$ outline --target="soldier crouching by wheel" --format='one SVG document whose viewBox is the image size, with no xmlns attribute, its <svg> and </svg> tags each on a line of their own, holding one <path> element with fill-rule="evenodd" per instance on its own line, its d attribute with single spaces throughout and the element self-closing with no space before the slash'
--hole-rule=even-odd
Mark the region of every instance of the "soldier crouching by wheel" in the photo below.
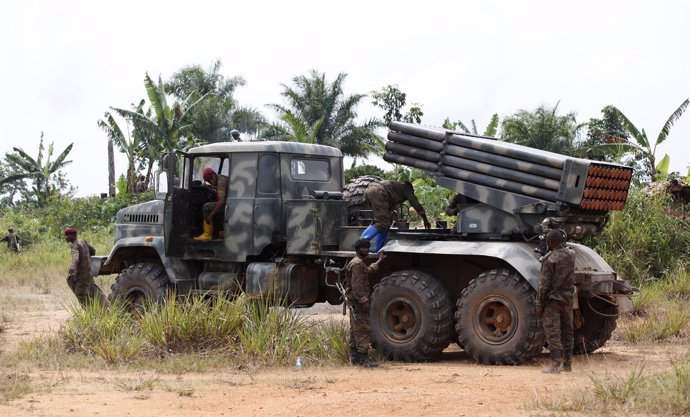
<svg viewBox="0 0 690 417">
<path fill-rule="evenodd" d="M 351 361 L 353 365 L 371 368 L 378 367 L 378 362 L 368 358 L 368 351 L 371 340 L 371 334 L 369 322 L 369 310 L 371 291 L 371 285 L 369 277 L 372 273 L 378 270 L 379 265 L 385 258 L 385 252 L 379 252 L 379 259 L 369 266 L 364 262 L 369 253 L 370 242 L 364 239 L 360 239 L 355 242 L 354 246 L 357 256 L 346 265 L 346 295 L 350 308 L 350 337 L 349 344 L 351 356 Z"/>
<path fill-rule="evenodd" d="M 568 372 L 572 371 L 572 359 L 574 342 L 573 327 L 574 267 L 575 256 L 573 251 L 564 245 L 565 241 L 565 234 L 560 230 L 550 230 L 546 237 L 547 246 L 550 251 L 543 257 L 541 269 L 539 288 L 535 302 L 537 315 L 542 319 L 544 331 L 550 352 L 551 364 L 541 370 L 545 373 L 558 373 L 562 367 L 564 371 Z"/>
</svg>

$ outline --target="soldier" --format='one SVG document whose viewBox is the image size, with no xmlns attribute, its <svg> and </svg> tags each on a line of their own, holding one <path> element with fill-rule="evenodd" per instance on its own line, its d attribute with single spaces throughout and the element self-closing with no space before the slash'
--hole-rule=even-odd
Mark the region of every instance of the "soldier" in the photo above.
<svg viewBox="0 0 690 417">
<path fill-rule="evenodd" d="M 371 291 L 370 274 L 378 270 L 379 265 L 385 258 L 385 253 L 380 251 L 378 260 L 369 266 L 364 262 L 369 253 L 370 242 L 364 239 L 360 239 L 355 242 L 354 246 L 357 256 L 348 263 L 345 268 L 347 276 L 346 284 L 347 288 L 346 293 L 347 301 L 350 307 L 350 338 L 349 342 L 351 357 L 351 361 L 353 365 L 371 368 L 378 367 L 378 363 L 368 358 L 368 350 L 371 338 L 369 323 L 369 307 Z"/>
<path fill-rule="evenodd" d="M 573 329 L 573 311 L 575 255 L 573 251 L 564 245 L 565 239 L 565 233 L 560 230 L 550 230 L 546 237 L 547 246 L 550 252 L 545 255 L 542 260 L 539 288 L 535 302 L 537 316 L 542 318 L 546 340 L 550 349 L 551 364 L 541 370 L 545 373 L 558 373 L 562 365 L 564 371 L 572 372 L 572 358 L 574 342 Z"/>
<path fill-rule="evenodd" d="M 230 131 L 231 135 L 232 139 L 237 142 L 241 142 L 240 133 L 238 130 L 234 129 Z"/>
<path fill-rule="evenodd" d="M 95 282 L 90 272 L 90 256 L 95 254 L 95 250 L 88 243 L 81 239 L 77 239 L 77 229 L 69 227 L 64 230 L 65 240 L 71 244 L 72 263 L 69 269 L 67 280 L 68 285 L 75 295 L 82 306 L 97 301 L 104 305 L 108 304 L 107 298 Z"/>
<path fill-rule="evenodd" d="M 21 250 L 20 244 L 21 240 L 17 234 L 16 235 L 13 228 L 8 228 L 8 234 L 4 237 L 3 237 L 2 241 L 7 241 L 8 248 L 15 253 L 19 253 Z"/>
<path fill-rule="evenodd" d="M 372 208 L 374 221 L 360 236 L 361 239 L 370 240 L 376 237 L 376 241 L 371 252 L 377 253 L 385 243 L 393 219 L 392 212 L 396 206 L 408 201 L 423 220 L 426 229 L 430 229 L 431 225 L 426 216 L 424 209 L 415 196 L 412 184 L 408 181 L 390 181 L 386 180 L 378 183 L 374 183 L 368 186 L 364 193 L 365 202 Z"/>
<path fill-rule="evenodd" d="M 211 167 L 206 167 L 203 171 L 203 179 L 212 186 L 216 194 L 217 200 L 214 202 L 208 202 L 203 204 L 202 209 L 202 214 L 204 218 L 203 229 L 203 233 L 200 235 L 194 238 L 194 240 L 211 240 L 213 237 L 213 218 L 223 207 L 225 203 L 227 189 L 229 180 L 227 176 L 223 175 L 218 175 Z"/>
<path fill-rule="evenodd" d="M 136 193 L 144 193 L 148 188 L 146 181 L 145 182 L 146 178 L 144 175 L 139 175 L 135 190 Z"/>
</svg>

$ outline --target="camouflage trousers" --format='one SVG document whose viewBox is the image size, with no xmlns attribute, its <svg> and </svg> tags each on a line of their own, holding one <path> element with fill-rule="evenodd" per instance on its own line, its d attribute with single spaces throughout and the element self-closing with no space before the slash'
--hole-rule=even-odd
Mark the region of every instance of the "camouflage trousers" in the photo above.
<svg viewBox="0 0 690 417">
<path fill-rule="evenodd" d="M 572 302 L 569 303 L 552 300 L 548 300 L 544 305 L 544 309 L 542 319 L 546 339 L 550 352 L 556 352 L 567 351 L 572 352 L 574 344 L 573 325 L 573 313 Z"/>
<path fill-rule="evenodd" d="M 107 297 L 105 295 L 95 282 L 93 277 L 79 279 L 69 276 L 66 281 L 68 285 L 82 306 L 84 306 L 97 300 L 103 305 L 108 305 Z"/>
<path fill-rule="evenodd" d="M 352 303 L 352 309 L 350 309 L 350 335 L 349 346 L 361 353 L 367 353 L 370 345 L 371 337 L 369 321 L 369 312 L 363 312 L 359 303 Z"/>
<path fill-rule="evenodd" d="M 381 186 L 372 185 L 367 188 L 364 193 L 365 202 L 372 208 L 373 224 L 377 229 L 380 232 L 389 230 L 392 223 L 392 219 L 391 208 L 388 200 L 389 196 L 385 189 Z"/>
<path fill-rule="evenodd" d="M 212 202 L 208 202 L 203 204 L 202 209 L 202 213 L 203 219 L 206 219 L 211 213 L 215 207 L 216 206 L 216 202 L 214 201 Z"/>
</svg>

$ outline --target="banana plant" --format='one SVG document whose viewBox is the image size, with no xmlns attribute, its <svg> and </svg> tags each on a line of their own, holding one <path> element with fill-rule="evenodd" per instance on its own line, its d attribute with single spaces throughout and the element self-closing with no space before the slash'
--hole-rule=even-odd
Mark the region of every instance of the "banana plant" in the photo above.
<svg viewBox="0 0 690 417">
<path fill-rule="evenodd" d="M 644 173 L 654 182 L 659 178 L 655 156 L 656 148 L 667 139 L 670 131 L 674 124 L 683 114 L 690 103 L 690 99 L 685 99 L 677 109 L 670 116 L 653 142 L 650 139 L 644 129 L 639 129 L 617 108 L 612 106 L 612 110 L 620 120 L 623 127 L 635 141 L 633 142 L 629 141 L 626 143 L 618 144 L 614 145 L 626 147 L 635 153 L 643 159 L 646 172 Z"/>
</svg>

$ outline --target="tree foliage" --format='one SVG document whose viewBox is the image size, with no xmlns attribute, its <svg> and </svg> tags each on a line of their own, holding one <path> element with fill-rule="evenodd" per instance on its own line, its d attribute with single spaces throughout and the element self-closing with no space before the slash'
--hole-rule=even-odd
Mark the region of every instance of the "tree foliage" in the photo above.
<svg viewBox="0 0 690 417">
<path fill-rule="evenodd" d="M 226 77 L 221 74 L 221 61 L 217 59 L 207 71 L 199 65 L 191 65 L 183 68 L 175 73 L 165 84 L 166 91 L 171 93 L 177 100 L 185 100 L 196 92 L 201 95 L 205 95 L 206 99 L 186 114 L 186 122 L 190 124 L 188 131 L 197 143 L 204 142 L 232 141 L 230 133 L 233 128 L 255 135 L 265 124 L 265 119 L 257 110 L 239 106 L 233 96 L 237 88 L 247 84 L 242 76 Z"/>
<path fill-rule="evenodd" d="M 421 104 L 413 103 L 406 113 L 402 113 L 406 103 L 406 93 L 402 92 L 397 85 L 388 85 L 376 91 L 372 91 L 372 104 L 384 110 L 383 121 L 387 126 L 393 121 L 404 121 L 410 123 L 421 123 L 423 113 Z"/>
<path fill-rule="evenodd" d="M 502 139 L 509 142 L 566 155 L 575 156 L 579 151 L 579 145 L 578 140 L 580 131 L 583 125 L 577 123 L 575 113 L 568 113 L 564 115 L 558 115 L 558 104 L 551 108 L 543 105 L 532 111 L 520 110 L 515 115 L 507 117 L 502 124 Z"/>
<path fill-rule="evenodd" d="M 127 192 L 134 193 L 137 179 L 137 173 L 142 163 L 143 146 L 138 140 L 140 135 L 130 136 L 128 127 L 126 135 L 110 112 L 106 112 L 103 119 L 97 122 L 98 126 L 105 132 L 111 142 L 126 156 L 128 165 L 126 174 Z"/>
<path fill-rule="evenodd" d="M 443 128 L 456 131 L 460 131 L 467 134 L 487 136 L 488 137 L 496 137 L 498 132 L 499 124 L 499 118 L 498 114 L 493 114 L 488 124 L 483 133 L 479 133 L 474 119 L 472 119 L 470 125 L 471 129 L 466 126 L 462 121 L 458 120 L 452 123 L 449 118 L 446 118 L 442 126 Z"/>
<path fill-rule="evenodd" d="M 73 191 L 64 174 L 59 171 L 73 161 L 66 160 L 74 144 L 70 144 L 52 161 L 54 145 L 52 141 L 46 151 L 44 144 L 43 131 L 41 134 L 37 158 L 32 157 L 21 148 L 14 147 L 13 152 L 5 155 L 6 162 L 17 169 L 0 180 L 0 187 L 6 184 L 21 182 L 27 180 L 32 183 L 31 192 L 39 205 L 44 205 L 51 195 L 65 191 L 69 192 Z"/>
<path fill-rule="evenodd" d="M 135 111 L 118 108 L 112 108 L 115 112 L 131 121 L 136 129 L 140 129 L 147 134 L 149 141 L 147 145 L 158 149 L 162 148 L 166 151 L 171 151 L 175 149 L 185 149 L 195 144 L 194 138 L 190 135 L 191 125 L 185 121 L 186 114 L 202 103 L 206 96 L 194 91 L 181 102 L 176 101 L 169 105 L 164 84 L 159 76 L 158 84 L 152 80 L 147 73 L 145 77 L 144 82 L 153 115 L 152 116 L 144 111 Z"/>
<path fill-rule="evenodd" d="M 644 129 L 638 129 L 617 107 L 609 106 L 613 114 L 616 116 L 627 133 L 635 142 L 629 140 L 615 146 L 623 146 L 632 151 L 636 156 L 642 160 L 643 166 L 643 173 L 642 177 L 653 181 L 657 179 L 656 147 L 667 139 L 671 129 L 675 123 L 683 114 L 690 103 L 690 99 L 685 99 L 681 104 L 670 116 L 664 124 L 659 133 L 652 143 Z"/>
<path fill-rule="evenodd" d="M 343 85 L 347 75 L 341 72 L 332 83 L 328 81 L 325 74 L 313 70 L 307 75 L 301 75 L 292 79 L 293 85 L 282 85 L 283 90 L 282 94 L 287 104 L 272 104 L 268 105 L 278 114 L 280 122 L 271 125 L 264 131 L 263 136 L 268 139 L 295 141 L 304 141 L 338 147 L 345 155 L 356 156 L 365 156 L 372 152 L 380 152 L 382 148 L 382 140 L 374 131 L 382 123 L 375 119 L 369 119 L 360 124 L 356 122 L 356 107 L 365 96 L 361 94 L 345 95 Z"/>
</svg>

